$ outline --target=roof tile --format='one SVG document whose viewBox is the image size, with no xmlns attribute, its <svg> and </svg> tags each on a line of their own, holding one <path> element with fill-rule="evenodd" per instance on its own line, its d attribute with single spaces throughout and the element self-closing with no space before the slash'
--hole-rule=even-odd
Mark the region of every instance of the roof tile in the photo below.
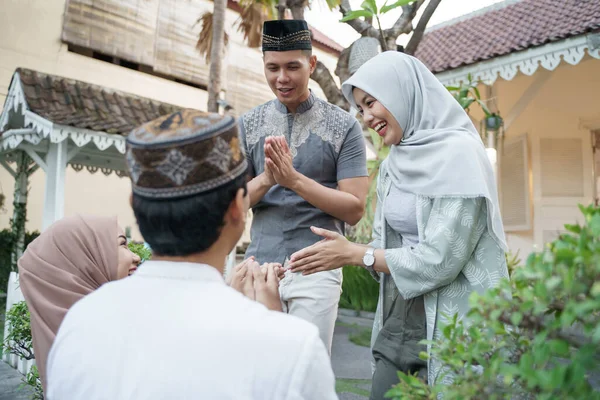
<svg viewBox="0 0 600 400">
<path fill-rule="evenodd" d="M 519 51 L 600 29 L 600 0 L 523 0 L 516 2 L 511 1 L 500 7 L 493 7 L 488 11 L 446 26 L 433 29 L 425 34 L 415 54 L 431 71 L 436 73 Z"/>
<path fill-rule="evenodd" d="M 56 124 L 72 126 L 78 128 L 126 135 L 134 128 L 147 122 L 180 109 L 179 107 L 126 93 L 109 89 L 104 87 L 22 68 L 17 69 L 23 88 L 23 92 L 30 110 L 36 114 Z"/>
</svg>

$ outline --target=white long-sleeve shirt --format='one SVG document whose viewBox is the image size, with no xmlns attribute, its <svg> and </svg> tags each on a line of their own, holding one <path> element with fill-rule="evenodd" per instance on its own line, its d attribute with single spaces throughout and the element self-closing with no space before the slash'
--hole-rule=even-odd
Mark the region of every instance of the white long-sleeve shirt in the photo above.
<svg viewBox="0 0 600 400">
<path fill-rule="evenodd" d="M 292 316 L 267 310 L 263 305 L 248 299 L 225 284 L 219 272 L 210 266 L 197 264 L 150 261 L 143 264 L 134 276 L 107 284 L 74 305 L 65 317 L 49 355 L 47 396 L 48 400 L 101 399 L 170 399 L 301 400 L 336 399 L 334 378 L 329 357 L 314 325 Z"/>
</svg>

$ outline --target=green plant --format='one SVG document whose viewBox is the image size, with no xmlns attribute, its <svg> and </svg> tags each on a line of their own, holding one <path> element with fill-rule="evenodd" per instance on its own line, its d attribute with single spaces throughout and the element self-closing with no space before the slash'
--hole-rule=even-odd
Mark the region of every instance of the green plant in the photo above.
<svg viewBox="0 0 600 400">
<path fill-rule="evenodd" d="M 475 103 L 479 105 L 484 113 L 486 118 L 494 115 L 488 108 L 484 101 L 481 100 L 480 92 L 478 88 L 479 82 L 474 82 L 470 73 L 467 77 L 467 82 L 463 83 L 459 86 L 446 86 L 446 88 L 458 102 L 464 110 L 469 111 L 471 105 Z"/>
<path fill-rule="evenodd" d="M 453 374 L 452 384 L 442 385 L 440 379 L 431 388 L 414 377 L 399 373 L 400 383 L 388 393 L 392 399 L 434 399 L 442 392 L 444 399 L 600 399 L 600 393 L 593 390 L 588 380 L 589 374 L 598 370 L 600 343 L 600 208 L 579 206 L 586 222 L 582 225 L 565 225 L 567 233 L 562 235 L 541 252 L 529 255 L 525 266 L 514 269 L 511 281 L 504 280 L 499 287 L 482 294 L 474 293 L 470 300 L 472 308 L 468 315 L 468 323 L 455 317 L 443 329 L 444 340 L 433 343 L 432 356 L 444 365 L 444 374 Z"/>
<path fill-rule="evenodd" d="M 512 277 L 514 272 L 516 268 L 518 268 L 521 263 L 521 259 L 519 257 L 519 251 L 515 254 L 509 251 L 509 252 L 505 253 L 505 255 L 507 266 L 508 271 L 510 276 Z"/>
<path fill-rule="evenodd" d="M 129 250 L 136 254 L 140 257 L 142 263 L 150 259 L 152 255 L 152 253 L 150 249 L 143 244 L 145 243 L 137 243 L 129 241 L 128 246 Z"/>
<path fill-rule="evenodd" d="M 342 293 L 340 299 L 340 307 L 361 311 L 366 311 L 375 312 L 379 293 L 379 285 L 365 269 L 357 266 L 345 266 L 343 269 Z"/>
<path fill-rule="evenodd" d="M 360 346 L 366 347 L 370 347 L 371 344 L 372 328 L 368 328 L 360 327 L 357 325 L 355 325 L 356 330 L 349 334 L 349 338 L 350 342 Z"/>
<path fill-rule="evenodd" d="M 416 1 L 417 0 L 398 0 L 392 4 L 388 5 L 388 0 L 379 10 L 375 0 L 365 0 L 361 5 L 361 9 L 348 12 L 339 22 L 346 22 L 363 17 L 367 19 L 375 18 L 377 22 L 377 26 L 380 37 L 380 42 L 384 51 L 389 51 L 383 30 L 380 21 L 380 16 L 396 8 L 408 5 Z"/>
<path fill-rule="evenodd" d="M 33 365 L 27 374 L 23 377 L 22 382 L 23 382 L 21 387 L 27 386 L 31 387 L 33 391 L 31 399 L 34 400 L 43 400 L 44 396 L 43 389 L 37 366 Z"/>
<path fill-rule="evenodd" d="M 7 288 L 8 280 L 10 273 L 12 270 L 12 252 L 15 241 L 13 232 L 9 229 L 0 230 L 0 290 L 4 292 Z M 35 231 L 33 232 L 27 232 L 25 235 L 25 247 L 35 239 L 39 234 L 39 232 Z"/>
<path fill-rule="evenodd" d="M 336 393 L 352 393 L 360 396 L 369 397 L 369 390 L 365 389 L 365 387 L 369 387 L 371 382 L 370 380 L 362 379 L 336 379 Z"/>
<path fill-rule="evenodd" d="M 25 301 L 21 301 L 13 305 L 7 313 L 5 322 L 8 327 L 8 332 L 6 337 L 4 340 L 4 350 L 12 354 L 14 354 L 24 359 L 29 360 L 34 359 L 34 356 L 32 348 L 32 340 L 30 320 L 30 314 Z"/>
</svg>

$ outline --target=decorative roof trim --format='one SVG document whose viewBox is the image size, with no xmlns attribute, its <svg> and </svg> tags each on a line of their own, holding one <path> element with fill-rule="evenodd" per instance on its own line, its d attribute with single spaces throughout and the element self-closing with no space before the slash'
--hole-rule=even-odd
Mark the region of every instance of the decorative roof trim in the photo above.
<svg viewBox="0 0 600 400">
<path fill-rule="evenodd" d="M 9 124 L 11 117 L 16 114 L 21 115 L 24 119 L 24 129 L 12 129 L 5 132 L 0 136 L 0 150 L 16 149 L 24 141 L 34 144 L 39 144 L 41 140 L 48 139 L 52 143 L 58 143 L 70 138 L 77 147 L 83 147 L 92 141 L 100 151 L 105 151 L 113 145 L 121 155 L 125 153 L 125 137 L 118 134 L 113 134 L 68 126 L 55 124 L 51 121 L 40 116 L 29 110 L 21 83 L 19 73 L 16 72 L 11 83 L 4 109 L 0 117 L 0 132 L 4 131 Z"/>
<path fill-rule="evenodd" d="M 600 49 L 590 49 L 587 34 L 571 38 L 499 57 L 452 70 L 439 73 L 435 75 L 443 84 L 455 86 L 467 81 L 467 76 L 471 74 L 473 81 L 480 81 L 491 86 L 499 76 L 508 81 L 512 80 L 519 71 L 528 76 L 533 75 L 540 66 L 548 70 L 552 71 L 563 61 L 575 66 L 582 60 L 586 53 L 595 58 L 600 60 Z"/>
<path fill-rule="evenodd" d="M 0 150 L 4 151 L 17 148 L 22 142 L 26 142 L 34 145 L 38 145 L 42 141 L 42 137 L 36 132 L 32 129 L 13 129 L 7 131 L 3 133 L 2 137 L 0 137 Z"/>
<path fill-rule="evenodd" d="M 28 107 L 24 94 L 21 83 L 20 76 L 17 71 L 13 76 L 6 99 L 4 107 L 2 112 L 0 115 L 0 132 L 3 132 L 6 128 L 10 119 L 10 115 L 18 112 L 19 106 L 23 106 L 23 109 L 27 109 Z"/>
</svg>

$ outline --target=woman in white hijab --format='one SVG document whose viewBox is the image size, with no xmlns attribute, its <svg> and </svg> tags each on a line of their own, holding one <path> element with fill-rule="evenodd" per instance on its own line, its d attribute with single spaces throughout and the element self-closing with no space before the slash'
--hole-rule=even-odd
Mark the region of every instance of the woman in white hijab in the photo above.
<svg viewBox="0 0 600 400">
<path fill-rule="evenodd" d="M 431 385 L 439 379 L 443 382 L 451 382 L 452 376 L 441 372 L 441 367 L 435 358 L 425 362 L 419 359 L 420 340 L 443 341 L 442 326 L 455 314 L 462 319 L 469 310 L 468 298 L 472 292 L 482 292 L 497 285 L 502 278 L 508 278 L 505 256 L 506 244 L 500 215 L 494 174 L 481 140 L 469 117 L 443 86 L 419 60 L 399 52 L 384 52 L 366 62 L 342 87 L 346 99 L 361 112 L 366 123 L 380 135 L 391 148 L 387 159 L 381 164 L 377 184 L 377 206 L 373 230 L 373 242 L 368 245 L 353 244 L 338 234 L 314 227 L 313 232 L 325 239 L 292 255 L 291 270 L 308 274 L 349 265 L 361 265 L 368 269 L 380 283 L 380 294 L 372 338 L 374 372 L 371 399 L 380 399 L 398 380 L 396 372 L 416 373 Z"/>
</svg>

